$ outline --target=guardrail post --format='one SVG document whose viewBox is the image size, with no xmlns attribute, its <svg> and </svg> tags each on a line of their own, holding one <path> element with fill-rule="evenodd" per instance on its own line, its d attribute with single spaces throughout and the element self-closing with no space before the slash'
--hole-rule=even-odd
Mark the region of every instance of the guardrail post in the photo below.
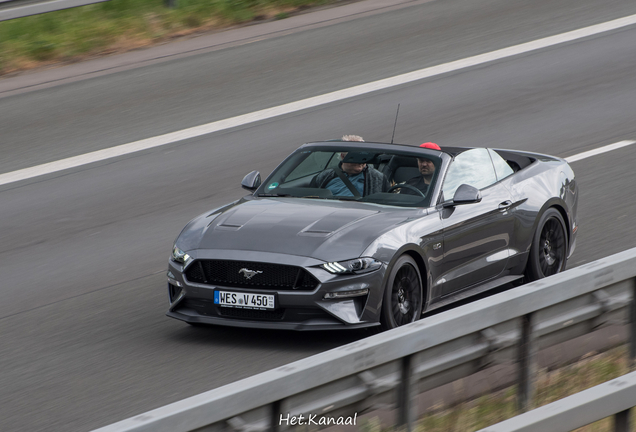
<svg viewBox="0 0 636 432">
<path fill-rule="evenodd" d="M 279 400 L 272 403 L 271 419 L 270 428 L 270 432 L 278 432 L 282 429 L 280 426 L 280 422 L 282 401 Z"/>
<path fill-rule="evenodd" d="M 408 432 L 414 431 L 416 412 L 414 405 L 414 391 L 416 386 L 413 381 L 414 377 L 413 370 L 413 355 L 402 357 L 401 362 L 401 377 L 400 384 L 398 388 L 397 403 L 398 407 L 397 422 L 398 429 Z"/>
<path fill-rule="evenodd" d="M 630 432 L 630 410 L 626 410 L 616 414 L 614 417 L 614 425 L 613 432 Z"/>
<path fill-rule="evenodd" d="M 536 359 L 537 345 L 534 331 L 534 314 L 530 313 L 521 317 L 521 335 L 518 348 L 518 384 L 517 407 L 520 412 L 526 412 L 532 408 L 532 401 L 535 389 Z"/>
<path fill-rule="evenodd" d="M 636 277 L 633 281 L 632 292 L 632 300 L 630 304 L 630 313 L 629 320 L 630 318 L 629 331 L 629 357 L 628 361 L 629 363 L 630 371 L 634 371 L 636 367 Z"/>
</svg>

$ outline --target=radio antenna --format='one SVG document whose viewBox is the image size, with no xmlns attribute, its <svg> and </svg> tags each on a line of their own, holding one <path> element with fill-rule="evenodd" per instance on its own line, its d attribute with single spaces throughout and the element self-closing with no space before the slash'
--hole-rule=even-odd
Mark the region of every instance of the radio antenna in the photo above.
<svg viewBox="0 0 636 432">
<path fill-rule="evenodd" d="M 392 145 L 393 143 L 394 138 L 397 122 L 397 121 L 399 113 L 400 104 L 398 104 L 396 116 L 393 132 L 391 142 Z"/>
</svg>

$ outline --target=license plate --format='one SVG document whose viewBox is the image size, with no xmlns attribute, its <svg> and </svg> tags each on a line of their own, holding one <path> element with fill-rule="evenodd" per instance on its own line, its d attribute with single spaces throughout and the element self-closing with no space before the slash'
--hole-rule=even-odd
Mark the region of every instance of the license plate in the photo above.
<svg viewBox="0 0 636 432">
<path fill-rule="evenodd" d="M 275 296 L 273 295 L 254 294 L 219 291 L 214 291 L 214 303 L 221 306 L 226 306 L 238 308 L 253 309 L 275 309 Z"/>
</svg>

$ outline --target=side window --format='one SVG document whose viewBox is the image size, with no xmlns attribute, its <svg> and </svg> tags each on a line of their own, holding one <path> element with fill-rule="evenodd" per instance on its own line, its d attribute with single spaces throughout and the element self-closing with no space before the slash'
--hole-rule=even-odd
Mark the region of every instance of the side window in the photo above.
<svg viewBox="0 0 636 432">
<path fill-rule="evenodd" d="M 457 188 L 462 184 L 466 184 L 482 189 L 496 183 L 497 179 L 491 158 L 487 149 L 481 148 L 466 151 L 455 157 L 447 172 L 442 189 L 445 201 L 452 199 Z"/>
<path fill-rule="evenodd" d="M 493 162 L 498 182 L 505 178 L 513 174 L 514 172 L 510 166 L 498 153 L 491 149 L 488 149 Z"/>
<path fill-rule="evenodd" d="M 333 152 L 313 152 L 294 169 L 287 177 L 285 181 L 288 182 L 296 180 L 300 178 L 315 174 L 322 171 L 332 159 L 336 159 Z"/>
</svg>

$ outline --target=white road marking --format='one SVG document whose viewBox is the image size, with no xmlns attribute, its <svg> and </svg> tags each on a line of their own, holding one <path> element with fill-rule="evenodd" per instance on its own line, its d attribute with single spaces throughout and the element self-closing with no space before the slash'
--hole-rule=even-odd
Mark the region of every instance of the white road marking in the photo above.
<svg viewBox="0 0 636 432">
<path fill-rule="evenodd" d="M 622 18 L 545 38 L 431 67 L 321 95 L 290 103 L 170 133 L 64 159 L 6 173 L 0 175 L 0 185 L 11 183 L 125 155 L 228 129 L 346 99 L 458 70 L 533 51 L 636 24 L 636 14 Z"/>
<path fill-rule="evenodd" d="M 636 141 L 625 140 L 596 149 L 577 154 L 564 159 L 569 163 L 570 163 L 594 156 L 614 150 L 625 147 L 631 145 L 636 144 Z"/>
</svg>

